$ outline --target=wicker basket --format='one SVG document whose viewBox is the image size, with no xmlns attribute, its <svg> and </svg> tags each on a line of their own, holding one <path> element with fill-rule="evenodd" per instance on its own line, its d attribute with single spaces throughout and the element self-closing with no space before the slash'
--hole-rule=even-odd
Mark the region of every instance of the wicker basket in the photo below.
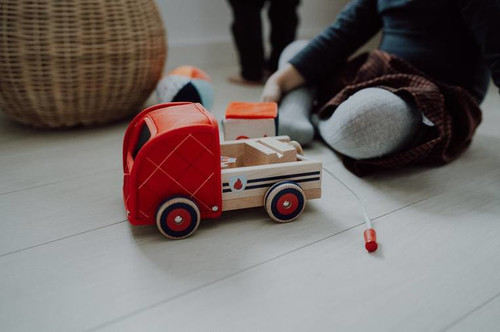
<svg viewBox="0 0 500 332">
<path fill-rule="evenodd" d="M 154 0 L 67 0 L 63 1 L 49 0 L 1 0 L 0 5 L 0 109 L 16 121 L 38 127 L 66 127 L 78 125 L 100 124 L 123 118 L 138 111 L 155 87 L 161 75 L 166 57 L 166 34 Z"/>
</svg>

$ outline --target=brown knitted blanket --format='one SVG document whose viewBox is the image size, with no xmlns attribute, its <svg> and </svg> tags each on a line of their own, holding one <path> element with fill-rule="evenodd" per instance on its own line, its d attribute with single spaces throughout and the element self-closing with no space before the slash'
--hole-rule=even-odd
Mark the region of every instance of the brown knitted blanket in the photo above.
<svg viewBox="0 0 500 332">
<path fill-rule="evenodd" d="M 362 160 L 355 160 L 343 155 L 343 162 L 347 169 L 359 176 L 367 175 L 381 169 L 393 169 L 412 164 L 419 164 L 436 165 L 448 163 L 458 157 L 470 144 L 475 131 L 481 120 L 481 112 L 477 102 L 468 91 L 460 87 L 447 85 L 430 78 L 402 59 L 379 50 L 361 55 L 349 61 L 334 75 L 319 86 L 318 97 L 319 105 L 324 105 L 316 111 L 321 119 L 328 118 L 342 102 L 359 90 L 370 87 L 379 87 L 384 88 L 398 95 L 406 100 L 412 100 L 420 111 L 431 121 L 435 124 L 435 129 L 425 137 L 418 145 L 392 155 L 385 157 Z"/>
</svg>

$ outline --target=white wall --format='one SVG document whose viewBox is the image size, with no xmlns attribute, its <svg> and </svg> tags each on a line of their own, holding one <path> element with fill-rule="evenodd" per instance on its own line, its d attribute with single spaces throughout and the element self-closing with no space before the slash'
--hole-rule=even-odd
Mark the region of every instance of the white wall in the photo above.
<svg viewBox="0 0 500 332">
<path fill-rule="evenodd" d="M 169 54 L 167 63 L 168 67 L 189 63 L 195 65 L 225 63 L 232 62 L 236 63 L 236 57 L 230 32 L 230 27 L 232 16 L 229 5 L 226 0 L 157 0 L 158 6 L 161 12 L 168 35 Z M 300 38 L 310 38 L 317 34 L 334 20 L 339 11 L 349 0 L 302 0 L 299 10 L 300 22 L 298 34 Z M 264 30 L 267 35 L 269 29 L 265 15 L 262 19 L 265 23 Z"/>
<path fill-rule="evenodd" d="M 226 0 L 156 0 L 169 34 L 169 42 L 171 46 L 211 42 L 230 41 L 231 37 L 229 28 L 232 20 L 230 8 Z M 319 33 L 325 27 L 333 21 L 339 10 L 348 0 L 302 0 L 299 10 L 299 14 L 301 21 L 299 28 L 299 34 L 306 36 Z"/>
</svg>

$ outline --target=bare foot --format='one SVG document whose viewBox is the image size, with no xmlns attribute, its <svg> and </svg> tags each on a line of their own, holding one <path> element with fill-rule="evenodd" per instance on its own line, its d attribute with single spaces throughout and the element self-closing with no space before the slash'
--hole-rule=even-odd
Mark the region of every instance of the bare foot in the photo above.
<svg viewBox="0 0 500 332">
<path fill-rule="evenodd" d="M 233 74 L 235 75 L 230 75 L 228 78 L 229 82 L 236 84 L 248 86 L 260 86 L 264 84 L 265 82 L 265 80 L 264 79 L 258 80 L 248 80 L 244 78 L 241 75 L 237 74 Z"/>
</svg>

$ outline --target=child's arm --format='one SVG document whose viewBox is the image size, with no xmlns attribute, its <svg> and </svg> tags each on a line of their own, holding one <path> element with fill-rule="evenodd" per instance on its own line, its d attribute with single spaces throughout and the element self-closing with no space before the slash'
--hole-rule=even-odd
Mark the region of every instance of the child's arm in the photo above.
<svg viewBox="0 0 500 332">
<path fill-rule="evenodd" d="M 278 101 L 283 94 L 303 84 L 316 82 L 330 73 L 341 64 L 356 50 L 365 43 L 381 29 L 382 22 L 377 10 L 377 0 L 352 0 L 345 7 L 337 18 L 335 23 L 330 26 L 314 39 L 300 52 L 291 60 L 289 64 L 272 75 L 266 83 L 262 96 L 262 100 L 269 101 Z"/>
<path fill-rule="evenodd" d="M 377 0 L 351 0 L 344 8 L 337 18 L 335 22 L 309 43 L 307 47 L 294 57 L 290 62 L 301 74 L 308 83 L 315 82 L 325 77 L 339 66 L 360 47 L 364 44 L 380 30 L 382 26 L 382 20 L 377 9 Z"/>
<path fill-rule="evenodd" d="M 301 74 L 290 64 L 288 63 L 268 78 L 264 87 L 261 99 L 268 102 L 272 101 L 277 102 L 281 99 L 282 95 L 304 84 L 305 80 Z"/>
<path fill-rule="evenodd" d="M 458 5 L 465 22 L 469 27 L 471 32 L 481 49 L 482 54 L 490 70 L 495 85 L 500 88 L 500 39 L 499 35 L 500 31 L 500 0 L 459 0 Z"/>
</svg>

